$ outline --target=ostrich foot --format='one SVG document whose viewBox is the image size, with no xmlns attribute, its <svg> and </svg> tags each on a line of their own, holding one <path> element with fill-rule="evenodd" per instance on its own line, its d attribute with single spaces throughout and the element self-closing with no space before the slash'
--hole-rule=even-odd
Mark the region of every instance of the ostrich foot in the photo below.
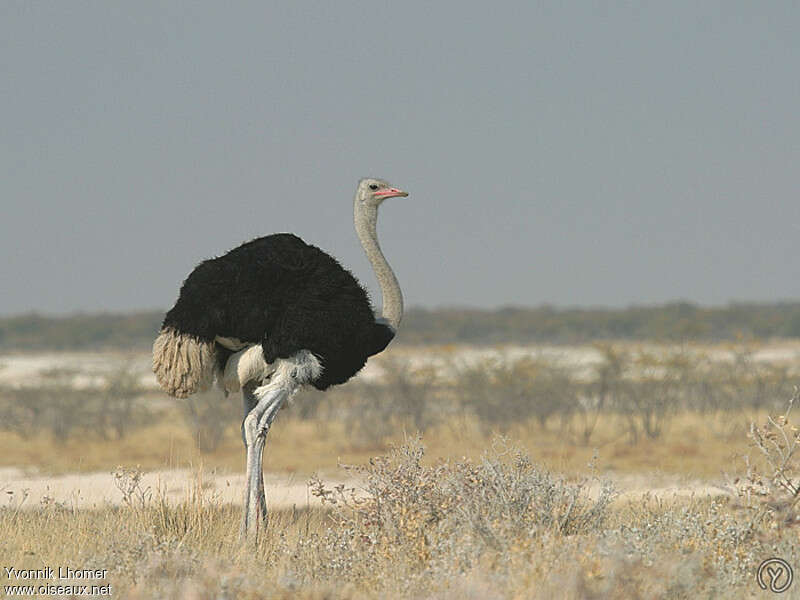
<svg viewBox="0 0 800 600">
<path fill-rule="evenodd" d="M 271 365 L 264 360 L 263 351 L 260 345 L 255 345 L 231 355 L 226 364 L 222 381 L 225 391 L 230 393 L 237 392 L 248 383 L 252 381 L 260 384 L 272 371 Z"/>
</svg>

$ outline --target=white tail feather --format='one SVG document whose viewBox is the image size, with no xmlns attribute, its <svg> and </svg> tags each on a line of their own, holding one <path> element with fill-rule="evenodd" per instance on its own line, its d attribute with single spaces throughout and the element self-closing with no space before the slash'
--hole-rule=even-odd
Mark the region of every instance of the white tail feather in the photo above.
<svg viewBox="0 0 800 600">
<path fill-rule="evenodd" d="M 178 398 L 185 398 L 196 392 L 207 390 L 214 381 L 216 362 L 214 342 L 205 342 L 190 335 L 181 333 L 171 328 L 163 328 L 153 344 L 153 370 L 160 386 L 169 394 Z"/>
</svg>

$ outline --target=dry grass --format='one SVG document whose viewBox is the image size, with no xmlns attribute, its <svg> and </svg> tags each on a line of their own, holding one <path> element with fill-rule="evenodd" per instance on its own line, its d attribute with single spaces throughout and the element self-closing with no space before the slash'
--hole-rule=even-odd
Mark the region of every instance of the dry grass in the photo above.
<svg viewBox="0 0 800 600">
<path fill-rule="evenodd" d="M 759 561 L 776 554 L 797 565 L 797 533 L 765 515 L 757 522 L 741 517 L 737 508 L 723 501 L 702 500 L 668 503 L 645 500 L 611 507 L 609 494 L 590 500 L 579 483 L 569 483 L 533 465 L 525 455 L 498 443 L 479 460 L 459 460 L 425 466 L 418 444 L 410 443 L 360 469 L 373 500 L 359 501 L 320 487 L 316 492 L 335 500 L 327 509 L 275 512 L 256 549 L 243 548 L 237 541 L 239 509 L 222 504 L 199 483 L 177 507 L 163 502 L 157 489 L 151 496 L 132 493 L 126 506 L 96 510 L 72 510 L 51 502 L 32 510 L 0 509 L 0 549 L 5 563 L 18 569 L 66 566 L 109 570 L 100 584 L 111 584 L 115 598 L 551 598 L 642 598 L 751 597 L 757 590 L 754 573 Z"/>
<path fill-rule="evenodd" d="M 697 478 L 715 478 L 731 468 L 731 462 L 747 452 L 747 427 L 752 420 L 761 421 L 766 412 L 742 412 L 701 415 L 689 411 L 675 416 L 659 439 L 643 437 L 632 443 L 620 428 L 620 416 L 600 415 L 590 445 L 580 445 L 579 422 L 555 423 L 543 427 L 536 418 L 503 429 L 501 433 L 518 441 L 538 464 L 559 472 L 574 473 L 582 471 L 597 449 L 599 453 L 598 469 L 617 473 L 658 472 Z M 32 469 L 49 474 L 83 471 L 109 471 L 118 465 L 141 466 L 148 470 L 180 468 L 202 465 L 206 468 L 237 472 L 243 468 L 243 448 L 236 423 L 230 423 L 216 450 L 202 453 L 176 410 L 164 414 L 158 422 L 133 431 L 122 440 L 105 440 L 98 436 L 72 437 L 62 443 L 43 433 L 25 439 L 14 433 L 0 432 L 0 465 Z M 309 421 L 292 418 L 291 407 L 279 417 L 267 443 L 264 468 L 271 471 L 294 472 L 301 476 L 335 470 L 339 463 L 359 464 L 416 432 L 412 424 L 398 424 L 395 433 L 371 444 L 351 439 L 344 423 Z M 445 422 L 428 428 L 425 433 L 429 460 L 462 456 L 476 458 L 498 430 L 488 429 L 472 416 L 453 416 Z"/>
</svg>

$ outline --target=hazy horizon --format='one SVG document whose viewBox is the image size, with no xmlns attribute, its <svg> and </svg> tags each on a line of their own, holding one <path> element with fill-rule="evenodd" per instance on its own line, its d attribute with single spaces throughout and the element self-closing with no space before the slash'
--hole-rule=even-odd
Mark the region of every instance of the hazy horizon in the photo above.
<svg viewBox="0 0 800 600">
<path fill-rule="evenodd" d="M 485 307 L 466 305 L 436 305 L 432 306 L 410 305 L 405 306 L 406 312 L 418 310 L 429 311 L 472 311 L 499 312 L 506 310 L 536 310 L 549 309 L 557 312 L 580 311 L 599 311 L 611 312 L 644 309 L 657 309 L 686 304 L 699 309 L 720 310 L 739 307 L 764 307 L 795 306 L 800 304 L 800 299 L 780 299 L 772 301 L 732 301 L 720 304 L 704 304 L 682 299 L 676 299 L 657 303 L 634 303 L 623 305 L 557 305 L 549 303 L 530 305 L 509 304 Z M 165 313 L 171 306 L 113 310 L 80 310 L 61 312 L 40 311 L 35 309 L 14 313 L 0 314 L 0 318 L 12 318 L 39 317 L 56 319 L 86 316 L 89 317 L 105 315 L 121 317 L 145 313 Z"/>
<path fill-rule="evenodd" d="M 174 303 L 181 282 L 197 263 L 259 235 L 290 230 L 334 255 L 366 285 L 379 306 L 380 292 L 352 228 L 352 195 L 358 178 L 376 174 L 409 191 L 410 198 L 388 200 L 378 222 L 381 244 L 400 281 L 409 307 L 629 307 L 685 301 L 704 306 L 800 300 L 800 281 L 793 267 L 800 233 L 800 76 L 800 3 L 678 2 L 641 7 L 523 3 L 389 4 L 169 3 L 136 3 L 5 3 L 0 6 L 0 102 L 5 116 L 0 154 L 0 253 L 0 315 L 117 312 L 167 309 Z"/>
</svg>

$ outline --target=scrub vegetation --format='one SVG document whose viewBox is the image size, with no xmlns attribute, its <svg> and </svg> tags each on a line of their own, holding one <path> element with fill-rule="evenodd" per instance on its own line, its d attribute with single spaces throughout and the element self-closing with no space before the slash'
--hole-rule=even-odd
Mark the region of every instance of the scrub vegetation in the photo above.
<svg viewBox="0 0 800 600">
<path fill-rule="evenodd" d="M 800 566 L 797 538 L 800 436 L 794 422 L 798 399 L 791 365 L 759 360 L 744 345 L 735 347 L 731 360 L 714 360 L 712 349 L 667 347 L 662 351 L 622 344 L 603 344 L 595 347 L 602 360 L 569 366 L 542 359 L 462 361 L 455 351 L 447 365 L 406 360 L 402 351 L 380 359 L 380 378 L 363 377 L 323 394 L 311 391 L 299 395 L 281 414 L 268 439 L 265 465 L 309 480 L 308 495 L 323 502 L 272 510 L 268 529 L 253 549 L 238 543 L 240 507 L 223 502 L 218 491 L 202 478 L 210 470 L 241 472 L 240 401 L 214 392 L 177 402 L 142 386 L 140 379 L 124 368 L 77 388 L 74 373 L 53 372 L 36 384 L 0 389 L 0 464 L 54 474 L 77 470 L 112 472 L 123 504 L 80 509 L 63 497 L 20 498 L 5 492 L 0 513 L 0 556 L 17 570 L 50 567 L 109 570 L 99 585 L 110 584 L 116 598 L 682 598 L 751 597 L 761 592 L 755 577 L 760 562 L 775 556 Z M 716 484 L 716 495 L 631 494 L 615 488 L 621 477 L 638 477 L 646 484 L 661 475 Z M 196 477 L 182 502 L 167 501 L 167 490 L 144 485 L 142 473 L 167 467 L 193 468 Z M 331 473 L 351 483 L 332 487 L 324 482 Z M 33 583 L 6 579 L 2 585 Z"/>
<path fill-rule="evenodd" d="M 755 571 L 764 557 L 779 556 L 796 565 L 797 555 L 796 512 L 793 501 L 776 508 L 771 483 L 780 486 L 780 472 L 756 494 L 749 493 L 758 480 L 743 479 L 728 498 L 668 500 L 647 497 L 616 502 L 613 487 L 602 484 L 589 494 L 589 484 L 598 479 L 591 469 L 577 480 L 569 480 L 536 466 L 524 452 L 499 439 L 477 460 L 461 459 L 425 464 L 423 446 L 415 439 L 356 468 L 367 496 L 311 480 L 311 491 L 325 500 L 324 507 L 274 511 L 257 547 L 243 547 L 237 540 L 239 508 L 223 504 L 197 480 L 184 501 L 176 505 L 166 502 L 162 490 L 141 489 L 137 470 L 119 470 L 115 476 L 125 499 L 123 506 L 80 511 L 47 499 L 34 508 L 0 509 L 0 548 L 7 563 L 18 569 L 35 569 L 47 565 L 76 565 L 83 569 L 108 570 L 100 585 L 111 585 L 114 598 L 498 598 L 515 597 L 538 598 L 750 598 L 757 590 Z"/>
<path fill-rule="evenodd" d="M 601 360 L 568 368 L 543 359 L 494 360 L 462 361 L 458 351 L 441 350 L 436 357 L 451 361 L 435 368 L 431 360 L 412 365 L 419 352 L 379 358 L 380 378 L 360 378 L 322 393 L 304 390 L 280 414 L 267 445 L 268 469 L 303 474 L 336 469 L 339 460 L 358 464 L 417 433 L 424 435 L 430 459 L 478 455 L 498 433 L 517 440 L 536 463 L 561 472 L 579 472 L 599 449 L 598 469 L 617 472 L 658 471 L 697 477 L 717 477 L 746 451 L 748 424 L 781 411 L 797 377 L 787 365 L 754 360 L 752 352 L 741 346 L 732 353 L 733 360 L 712 360 L 704 350 L 674 347 L 638 349 L 620 344 L 602 344 L 594 349 Z M 137 376 L 122 368 L 99 378 L 95 384 L 75 388 L 73 373 L 49 372 L 34 385 L 0 387 L 0 466 L 31 467 L 45 473 L 110 470 L 120 463 L 151 469 L 203 464 L 207 468 L 241 469 L 241 402 L 237 395 L 225 399 L 217 389 L 179 401 L 142 387 Z"/>
</svg>

